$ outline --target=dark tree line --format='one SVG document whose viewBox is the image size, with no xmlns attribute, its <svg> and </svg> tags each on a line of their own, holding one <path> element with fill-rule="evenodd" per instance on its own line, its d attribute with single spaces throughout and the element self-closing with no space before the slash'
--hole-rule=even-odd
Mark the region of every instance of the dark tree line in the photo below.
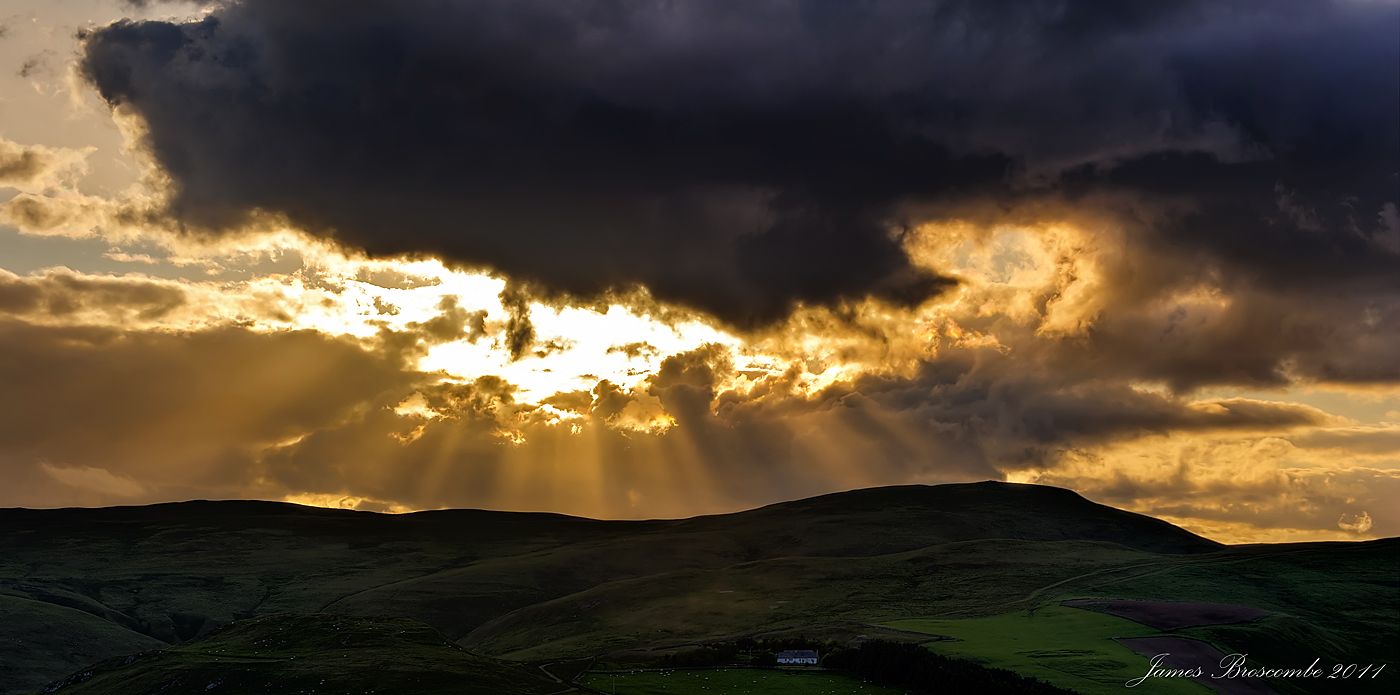
<svg viewBox="0 0 1400 695">
<path fill-rule="evenodd" d="M 785 650 L 817 650 L 821 656 L 820 666 L 849 671 L 871 682 L 912 692 L 939 695 L 946 693 L 977 693 L 981 695 L 1076 695 L 1072 691 L 1003 669 L 985 667 L 972 661 L 940 655 L 918 644 L 876 640 L 867 641 L 855 647 L 843 643 L 791 636 L 768 639 L 745 638 L 708 645 L 662 657 L 661 665 L 667 667 L 709 668 L 735 665 L 776 666 L 776 654 Z"/>
<path fill-rule="evenodd" d="M 662 665 L 668 667 L 715 667 L 738 664 L 757 666 L 777 666 L 776 657 L 779 652 L 786 650 L 814 650 L 824 655 L 840 649 L 839 643 L 812 639 L 799 636 L 767 639 L 742 638 L 735 640 L 705 645 L 698 648 L 664 656 Z"/>
<path fill-rule="evenodd" d="M 1034 678 L 1022 676 L 1008 670 L 986 667 L 971 661 L 939 655 L 917 644 L 872 640 L 856 648 L 840 649 L 823 659 L 822 666 L 847 670 L 877 684 L 935 695 L 946 693 L 977 693 L 981 695 L 1074 695 L 1074 691 L 1054 686 Z"/>
</svg>

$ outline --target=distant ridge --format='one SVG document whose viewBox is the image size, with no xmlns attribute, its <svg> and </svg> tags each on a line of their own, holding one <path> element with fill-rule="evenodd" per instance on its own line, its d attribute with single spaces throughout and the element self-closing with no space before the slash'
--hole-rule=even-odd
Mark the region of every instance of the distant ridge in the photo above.
<svg viewBox="0 0 1400 695">
<path fill-rule="evenodd" d="M 325 531 L 355 527 L 368 531 L 387 531 L 408 527 L 486 525 L 501 530 L 513 527 L 559 526 L 602 531 L 730 532 L 774 540 L 762 555 L 871 556 L 953 542 L 994 539 L 1041 541 L 1078 540 L 1108 542 L 1155 553 L 1197 553 L 1218 550 L 1222 545 L 1161 520 L 1092 502 L 1067 488 L 987 481 L 961 484 L 887 486 L 832 493 L 732 513 L 679 519 L 631 520 L 599 520 L 547 512 L 513 512 L 467 509 L 453 509 L 394 514 L 305 506 L 291 503 L 249 500 L 194 501 L 94 508 L 31 509 L 15 508 L 0 509 L 0 519 L 8 524 L 49 526 L 101 522 L 135 524 L 197 519 L 224 524 L 283 519 L 285 525 Z"/>
<path fill-rule="evenodd" d="M 22 507 L 0 508 L 0 515 L 14 514 L 21 518 L 28 515 L 54 515 L 58 513 L 86 520 L 110 520 L 114 521 L 169 518 L 175 517 L 300 516 L 336 518 L 363 517 L 396 517 L 407 518 L 438 514 L 460 514 L 503 517 L 510 516 L 518 519 L 598 521 L 593 519 L 551 512 L 521 512 L 469 509 L 430 510 L 400 514 L 305 505 L 289 502 L 261 500 L 197 500 L 154 503 L 146 505 L 124 505 L 101 507 L 28 508 Z"/>
<path fill-rule="evenodd" d="M 870 531 L 860 539 L 860 545 L 880 552 L 854 552 L 859 555 L 893 552 L 942 543 L 1000 538 L 1033 541 L 1087 540 L 1115 543 L 1139 550 L 1160 553 L 1195 553 L 1219 550 L 1223 545 L 1159 519 L 1095 503 L 1068 489 L 1039 485 L 989 481 L 963 484 L 885 486 L 834 493 L 708 518 L 718 524 L 751 524 L 760 520 L 796 523 L 816 534 L 833 524 L 856 524 Z M 850 554 L 858 548 L 835 544 L 811 555 Z"/>
</svg>

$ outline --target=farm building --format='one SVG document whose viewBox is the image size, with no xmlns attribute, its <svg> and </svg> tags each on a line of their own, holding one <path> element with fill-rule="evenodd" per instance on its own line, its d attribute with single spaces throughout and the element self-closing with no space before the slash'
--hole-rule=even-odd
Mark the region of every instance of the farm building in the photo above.
<svg viewBox="0 0 1400 695">
<path fill-rule="evenodd" d="M 818 652 L 811 650 L 787 650 L 780 652 L 777 656 L 777 664 L 799 665 L 803 664 L 810 665 L 816 665 L 818 662 Z"/>
</svg>

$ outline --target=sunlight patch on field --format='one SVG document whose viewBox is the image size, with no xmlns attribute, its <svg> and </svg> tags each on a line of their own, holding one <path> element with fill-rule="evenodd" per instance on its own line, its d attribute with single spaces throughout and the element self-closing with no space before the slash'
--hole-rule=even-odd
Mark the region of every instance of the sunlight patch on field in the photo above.
<svg viewBox="0 0 1400 695">
<path fill-rule="evenodd" d="M 1112 640 L 1116 637 L 1143 637 L 1163 634 L 1154 629 L 1129 620 L 1058 605 L 1048 605 L 1031 612 L 1021 611 L 984 618 L 949 620 L 904 620 L 885 623 L 882 627 L 948 635 L 962 640 L 928 643 L 928 648 L 945 656 L 969 659 L 985 666 L 1006 669 L 1088 695 L 1121 695 L 1125 690 L 1125 683 L 1146 673 L 1149 665 L 1147 659 Z M 1171 695 L 1210 695 L 1211 691 L 1188 680 L 1154 679 L 1150 692 Z"/>
</svg>

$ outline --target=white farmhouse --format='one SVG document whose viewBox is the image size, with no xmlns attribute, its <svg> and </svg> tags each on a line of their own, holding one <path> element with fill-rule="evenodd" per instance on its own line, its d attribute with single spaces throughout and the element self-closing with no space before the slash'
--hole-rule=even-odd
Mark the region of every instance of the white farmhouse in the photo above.
<svg viewBox="0 0 1400 695">
<path fill-rule="evenodd" d="M 784 650 L 777 655 L 777 663 L 781 665 L 816 665 L 818 662 L 818 652 L 811 650 Z"/>
</svg>

